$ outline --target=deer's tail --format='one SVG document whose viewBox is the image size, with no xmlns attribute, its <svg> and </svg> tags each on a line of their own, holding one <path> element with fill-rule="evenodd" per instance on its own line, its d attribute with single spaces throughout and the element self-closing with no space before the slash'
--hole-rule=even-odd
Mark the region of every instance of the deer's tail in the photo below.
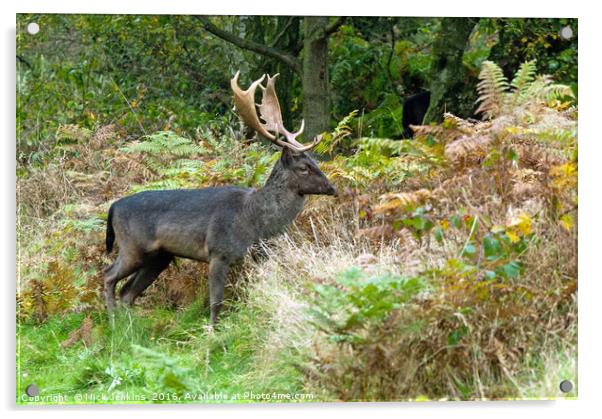
<svg viewBox="0 0 602 419">
<path fill-rule="evenodd" d="M 112 223 L 114 207 L 113 204 L 109 209 L 107 221 L 106 238 L 106 250 L 108 254 L 110 254 L 113 248 L 113 246 L 115 238 L 115 234 L 114 229 Z"/>
</svg>

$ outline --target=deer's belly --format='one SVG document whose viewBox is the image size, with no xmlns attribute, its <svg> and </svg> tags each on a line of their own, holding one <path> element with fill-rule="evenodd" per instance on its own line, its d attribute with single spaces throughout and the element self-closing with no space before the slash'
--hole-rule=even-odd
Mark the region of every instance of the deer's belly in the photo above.
<svg viewBox="0 0 602 419">
<path fill-rule="evenodd" d="M 205 241 L 197 238 L 185 237 L 180 236 L 178 237 L 163 237 L 160 245 L 161 249 L 178 257 L 187 258 L 207 262 L 209 261 L 209 253 Z"/>
</svg>

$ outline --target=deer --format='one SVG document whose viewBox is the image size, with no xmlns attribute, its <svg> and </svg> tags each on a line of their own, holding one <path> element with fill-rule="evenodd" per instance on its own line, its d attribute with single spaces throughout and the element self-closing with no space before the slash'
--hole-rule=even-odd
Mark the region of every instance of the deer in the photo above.
<svg viewBox="0 0 602 419">
<path fill-rule="evenodd" d="M 210 327 L 214 328 L 223 302 L 226 279 L 232 266 L 241 262 L 250 247 L 260 241 L 280 234 L 294 221 L 303 208 L 308 195 L 336 195 L 336 190 L 308 152 L 322 140 L 319 134 L 307 145 L 295 140 L 304 131 L 304 120 L 297 132 L 289 132 L 284 126 L 275 86 L 277 75 L 267 77 L 266 85 L 262 84 L 266 74 L 253 82 L 245 92 L 238 85 L 239 70 L 230 81 L 235 107 L 243 122 L 251 129 L 281 148 L 281 154 L 263 187 L 257 189 L 234 186 L 209 187 L 198 189 L 155 190 L 140 192 L 115 201 L 108 211 L 106 235 L 106 251 L 111 254 L 114 243 L 118 244 L 118 257 L 104 272 L 104 291 L 107 309 L 111 313 L 116 307 L 115 293 L 117 282 L 130 277 L 118 292 L 121 305 L 131 307 L 137 299 L 177 257 L 208 263 Z M 257 86 L 263 91 L 260 105 L 254 103 Z"/>
</svg>

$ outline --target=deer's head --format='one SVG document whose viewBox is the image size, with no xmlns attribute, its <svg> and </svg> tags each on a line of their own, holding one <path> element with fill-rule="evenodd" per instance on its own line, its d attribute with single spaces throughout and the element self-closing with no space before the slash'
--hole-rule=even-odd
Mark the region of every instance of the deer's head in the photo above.
<svg viewBox="0 0 602 419">
<path fill-rule="evenodd" d="M 304 125 L 303 120 L 300 128 L 297 132 L 290 132 L 284 127 L 280 107 L 275 88 L 275 81 L 278 74 L 271 77 L 267 75 L 267 82 L 265 86 L 261 84 L 266 75 L 253 82 L 247 90 L 243 91 L 238 85 L 239 71 L 231 80 L 231 87 L 234 94 L 234 100 L 236 108 L 245 124 L 278 146 L 282 147 L 282 152 L 279 164 L 285 171 L 282 175 L 287 185 L 295 189 L 302 195 L 315 194 L 336 195 L 336 191 L 310 155 L 306 153 L 318 144 L 322 137 L 318 134 L 310 144 L 304 145 L 297 141 L 296 137 L 303 133 Z M 258 106 L 255 102 L 255 92 L 258 86 L 263 90 L 262 101 Z M 259 107 L 259 115 L 256 111 Z"/>
</svg>

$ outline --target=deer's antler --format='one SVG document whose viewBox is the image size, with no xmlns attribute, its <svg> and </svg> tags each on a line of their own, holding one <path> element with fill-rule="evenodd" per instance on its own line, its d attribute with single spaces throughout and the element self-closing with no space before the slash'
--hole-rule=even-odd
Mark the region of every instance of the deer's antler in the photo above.
<svg viewBox="0 0 602 419">
<path fill-rule="evenodd" d="M 275 88 L 275 80 L 278 74 L 271 77 L 268 75 L 267 85 L 264 87 L 261 83 L 265 77 L 265 74 L 259 79 L 253 82 L 246 91 L 242 91 L 238 85 L 238 79 L 240 72 L 239 70 L 231 80 L 231 87 L 233 91 L 235 105 L 243 121 L 251 128 L 279 146 L 288 148 L 298 152 L 303 152 L 315 147 L 321 139 L 321 136 L 316 137 L 312 143 L 304 145 L 297 141 L 296 137 L 302 133 L 304 128 L 304 121 L 302 121 L 300 129 L 295 133 L 291 133 L 284 127 L 280 107 Z M 262 100 L 259 106 L 260 116 L 265 123 L 261 122 L 258 117 L 254 97 L 257 86 L 261 87 L 263 94 Z M 284 135 L 286 142 L 279 139 L 280 134 Z"/>
</svg>

